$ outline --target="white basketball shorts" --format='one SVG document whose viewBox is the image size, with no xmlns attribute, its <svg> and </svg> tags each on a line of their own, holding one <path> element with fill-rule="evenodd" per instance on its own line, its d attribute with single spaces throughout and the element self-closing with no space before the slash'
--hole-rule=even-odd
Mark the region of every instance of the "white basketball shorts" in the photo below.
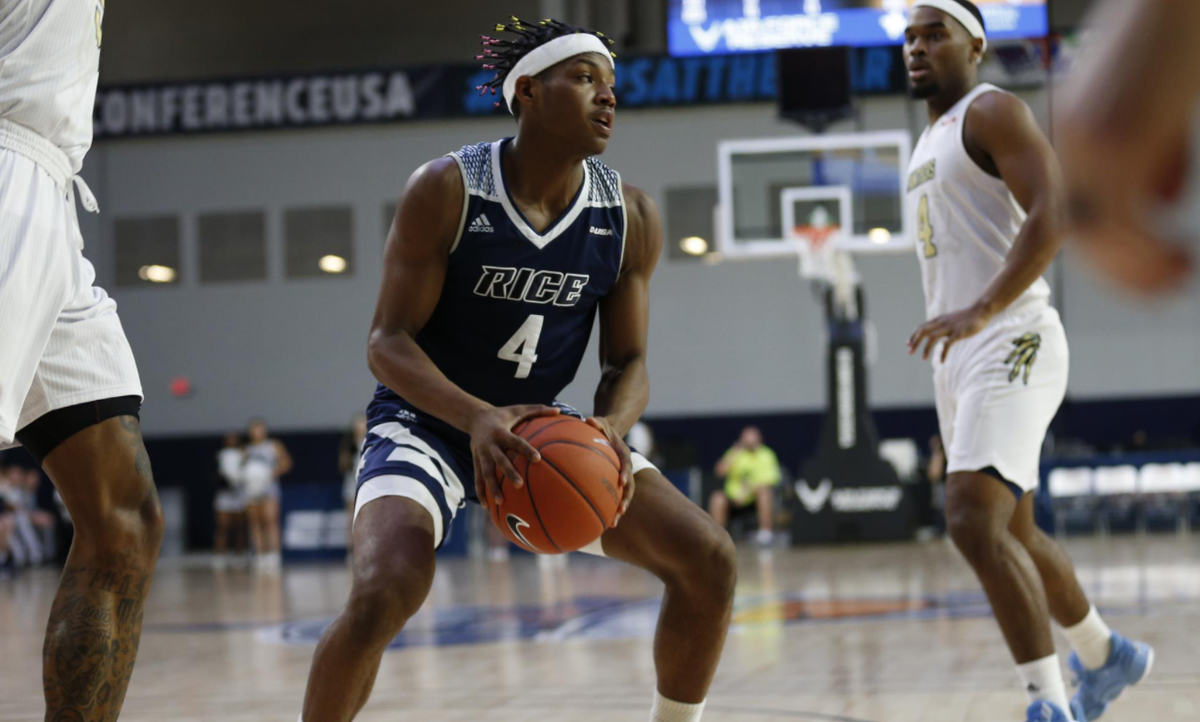
<svg viewBox="0 0 1200 722">
<path fill-rule="evenodd" d="M 947 457 L 947 473 L 995 468 L 1004 479 L 1026 492 L 1038 487 L 1040 455 L 1046 432 L 1064 398 L 1068 379 L 1069 354 L 1065 333 L 1056 309 L 1045 307 L 1010 317 L 999 317 L 976 336 L 952 345 L 946 363 L 940 363 L 940 345 L 933 354 L 936 404 L 943 443 Z"/>
<path fill-rule="evenodd" d="M 63 178 L 62 168 L 49 168 L 32 160 L 30 154 L 0 147 L 0 449 L 13 446 L 15 433 L 48 412 L 69 406 L 113 397 L 143 395 L 134 358 L 116 312 L 116 304 L 102 289 L 92 286 L 96 276 L 90 262 L 84 258 L 69 175 Z"/>
</svg>

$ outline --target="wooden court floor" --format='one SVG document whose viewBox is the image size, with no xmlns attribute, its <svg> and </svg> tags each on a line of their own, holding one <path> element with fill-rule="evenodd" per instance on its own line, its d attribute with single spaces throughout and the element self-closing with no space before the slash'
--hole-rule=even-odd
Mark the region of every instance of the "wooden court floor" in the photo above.
<svg viewBox="0 0 1200 722">
<path fill-rule="evenodd" d="M 1025 704 L 1007 654 L 971 573 L 948 544 L 936 543 L 803 550 L 741 551 L 737 616 L 711 696 L 705 722 L 1018 722 Z M 661 588 L 653 578 L 617 563 L 575 556 L 564 566 L 541 565 L 524 555 L 506 563 L 467 560 L 443 561 L 429 602 L 385 656 L 372 700 L 359 719 L 369 722 L 408 720 L 435 722 L 546 720 L 580 722 L 645 722 L 654 682 L 650 643 Z M 348 572 L 340 565 L 290 567 L 277 574 L 212 570 L 203 559 L 162 563 L 147 609 L 141 655 L 122 719 L 128 722 L 296 720 L 315 641 L 348 594 Z M 1154 674 L 1110 709 L 1106 722 L 1168 722 L 1200 719 L 1200 537 L 1085 539 L 1068 543 L 1085 586 L 1116 629 L 1157 646 Z M 33 722 L 42 720 L 40 665 L 42 630 L 57 579 L 49 569 L 0 582 L 0 721 Z"/>
</svg>

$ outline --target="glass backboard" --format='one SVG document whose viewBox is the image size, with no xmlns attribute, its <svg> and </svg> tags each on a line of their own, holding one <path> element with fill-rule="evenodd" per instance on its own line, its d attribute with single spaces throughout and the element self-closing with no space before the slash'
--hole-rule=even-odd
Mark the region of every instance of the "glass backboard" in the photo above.
<svg viewBox="0 0 1200 722">
<path fill-rule="evenodd" d="M 718 147 L 718 181 L 719 201 L 717 250 L 729 258 L 795 256 L 797 240 L 791 229 L 805 223 L 804 214 L 821 205 L 820 199 L 836 200 L 838 233 L 833 241 L 837 250 L 856 252 L 911 252 L 911 227 L 903 199 L 904 180 L 912 142 L 906 130 L 870 133 L 786 138 L 721 141 Z"/>
</svg>

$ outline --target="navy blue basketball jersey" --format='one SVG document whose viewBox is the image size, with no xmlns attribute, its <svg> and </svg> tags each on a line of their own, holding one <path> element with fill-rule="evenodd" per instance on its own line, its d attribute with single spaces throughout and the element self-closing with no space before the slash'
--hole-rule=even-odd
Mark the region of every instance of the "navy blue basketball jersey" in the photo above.
<svg viewBox="0 0 1200 722">
<path fill-rule="evenodd" d="M 593 157 L 584 162 L 583 181 L 573 201 L 559 218 L 540 234 L 529 225 L 507 191 L 500 152 L 511 138 L 495 142 L 472 145 L 450 154 L 459 165 L 466 192 L 458 237 L 451 248 L 444 286 L 437 307 L 415 340 L 448 379 L 467 392 L 497 406 L 533 403 L 550 405 L 575 376 L 589 340 L 599 302 L 616 284 L 624 253 L 626 218 L 620 176 Z M 400 420 L 450 432 L 460 443 L 464 437 L 447 424 L 416 409 L 394 391 L 380 384 L 367 412 L 370 425 Z"/>
</svg>

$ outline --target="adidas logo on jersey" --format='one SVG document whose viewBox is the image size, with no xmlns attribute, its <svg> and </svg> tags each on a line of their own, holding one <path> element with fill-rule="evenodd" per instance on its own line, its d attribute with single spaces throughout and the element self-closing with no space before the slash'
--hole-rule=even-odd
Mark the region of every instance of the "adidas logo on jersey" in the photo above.
<svg viewBox="0 0 1200 722">
<path fill-rule="evenodd" d="M 494 228 L 485 214 L 480 214 L 471 224 L 468 229 L 469 232 L 478 233 L 494 233 Z"/>
<path fill-rule="evenodd" d="M 613 236 L 613 229 L 604 228 L 600 228 L 593 226 L 590 227 L 590 232 L 592 235 L 603 236 Z"/>
</svg>

